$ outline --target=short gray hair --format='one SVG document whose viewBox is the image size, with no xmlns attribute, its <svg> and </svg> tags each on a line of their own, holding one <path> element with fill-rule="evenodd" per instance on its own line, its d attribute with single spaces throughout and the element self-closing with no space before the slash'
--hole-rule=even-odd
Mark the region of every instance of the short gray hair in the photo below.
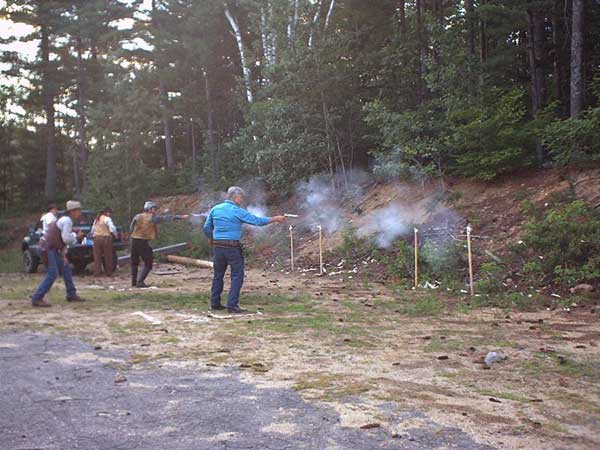
<svg viewBox="0 0 600 450">
<path fill-rule="evenodd" d="M 245 195 L 245 191 L 241 188 L 237 186 L 233 186 L 228 188 L 227 193 L 227 199 L 231 200 L 236 197 Z"/>
</svg>

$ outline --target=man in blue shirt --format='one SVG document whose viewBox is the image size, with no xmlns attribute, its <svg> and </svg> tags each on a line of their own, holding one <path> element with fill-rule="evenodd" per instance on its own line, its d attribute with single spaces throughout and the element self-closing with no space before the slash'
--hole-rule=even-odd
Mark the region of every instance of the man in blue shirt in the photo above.
<svg viewBox="0 0 600 450">
<path fill-rule="evenodd" d="M 224 309 L 221 303 L 221 296 L 224 285 L 224 276 L 228 265 L 231 266 L 231 286 L 228 298 L 227 309 L 230 313 L 242 313 L 247 311 L 239 307 L 239 298 L 244 279 L 244 259 L 241 247 L 242 227 L 243 223 L 255 226 L 263 226 L 273 223 L 285 223 L 285 216 L 276 216 L 269 218 L 258 217 L 250 213 L 241 207 L 244 201 L 244 190 L 235 186 L 229 188 L 227 192 L 227 200 L 211 209 L 204 224 L 204 233 L 212 243 L 214 255 L 214 274 L 211 292 L 211 310 L 219 310 Z"/>
</svg>

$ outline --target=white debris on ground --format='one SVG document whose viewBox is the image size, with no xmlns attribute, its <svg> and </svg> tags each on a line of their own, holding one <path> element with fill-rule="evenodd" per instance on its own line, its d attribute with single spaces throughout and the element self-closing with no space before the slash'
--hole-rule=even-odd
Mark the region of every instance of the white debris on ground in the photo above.
<svg viewBox="0 0 600 450">
<path fill-rule="evenodd" d="M 179 314 L 178 312 L 177 316 L 180 317 L 184 318 L 183 322 L 192 323 L 207 323 L 210 321 L 209 317 L 203 316 L 184 314 Z"/>
<path fill-rule="evenodd" d="M 159 319 L 149 315 L 141 311 L 137 311 L 133 313 L 132 314 L 132 315 L 141 317 L 152 324 L 153 325 L 161 325 L 163 322 Z"/>
</svg>

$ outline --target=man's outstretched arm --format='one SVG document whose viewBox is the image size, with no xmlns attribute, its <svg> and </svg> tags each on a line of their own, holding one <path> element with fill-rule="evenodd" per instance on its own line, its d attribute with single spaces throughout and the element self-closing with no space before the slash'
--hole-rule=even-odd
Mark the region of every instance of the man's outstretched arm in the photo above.
<svg viewBox="0 0 600 450">
<path fill-rule="evenodd" d="M 256 216 L 245 210 L 241 208 L 238 208 L 237 213 L 237 217 L 241 222 L 255 226 L 265 226 L 272 223 L 284 223 L 286 219 L 284 216 L 262 217 Z"/>
</svg>

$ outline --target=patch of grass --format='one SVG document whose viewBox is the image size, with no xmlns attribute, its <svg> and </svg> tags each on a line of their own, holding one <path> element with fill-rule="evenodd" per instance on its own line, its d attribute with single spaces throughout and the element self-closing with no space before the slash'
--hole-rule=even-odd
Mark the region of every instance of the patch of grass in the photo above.
<svg viewBox="0 0 600 450">
<path fill-rule="evenodd" d="M 128 363 L 132 365 L 139 364 L 146 362 L 152 359 L 152 356 L 147 354 L 133 354 L 129 360 Z"/>
<path fill-rule="evenodd" d="M 177 344 L 181 341 L 180 340 L 178 337 L 174 336 L 164 336 L 159 339 L 160 342 L 166 344 Z"/>
<path fill-rule="evenodd" d="M 432 353 L 432 352 L 449 351 L 456 351 L 463 348 L 467 345 L 462 341 L 451 339 L 443 339 L 433 338 L 428 344 L 422 351 Z"/>
<path fill-rule="evenodd" d="M 562 355 L 553 353 L 535 352 L 533 360 L 528 361 L 523 364 L 523 368 L 528 372 L 535 375 L 547 375 L 554 374 L 578 378 L 585 378 L 597 381 L 600 380 L 600 361 L 596 360 L 587 359 L 583 361 Z"/>
<path fill-rule="evenodd" d="M 9 250 L 7 251 L 0 252 L 0 273 L 13 273 L 22 271 L 22 253 L 18 250 Z"/>
<path fill-rule="evenodd" d="M 400 309 L 401 313 L 410 316 L 436 316 L 441 314 L 446 308 L 443 302 L 436 297 L 424 297 L 416 300 L 412 303 L 404 305 Z"/>
<path fill-rule="evenodd" d="M 527 312 L 531 312 L 537 310 L 543 306 L 543 298 L 536 294 L 531 297 L 520 292 L 505 293 L 490 295 L 483 294 L 475 297 L 467 297 L 455 306 L 455 311 L 462 313 L 467 313 L 477 308 L 495 307 L 507 310 L 514 310 Z"/>
<path fill-rule="evenodd" d="M 125 323 L 121 323 L 116 321 L 112 321 L 108 323 L 109 330 L 115 334 L 123 335 L 144 334 L 148 329 L 148 325 L 147 323 L 135 320 Z"/>
<path fill-rule="evenodd" d="M 317 389 L 324 390 L 329 388 L 333 386 L 335 381 L 337 378 L 335 375 L 326 373 L 316 372 L 308 372 L 303 374 L 302 374 L 297 383 L 292 386 L 292 388 L 299 391 L 306 390 L 312 390 Z"/>
</svg>

